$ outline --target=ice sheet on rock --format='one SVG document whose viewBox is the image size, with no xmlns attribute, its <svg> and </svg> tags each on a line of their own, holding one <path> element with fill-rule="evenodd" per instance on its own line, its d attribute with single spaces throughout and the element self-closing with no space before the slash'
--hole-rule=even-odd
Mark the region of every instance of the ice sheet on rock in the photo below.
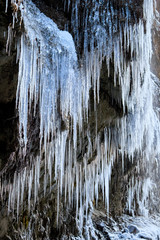
<svg viewBox="0 0 160 240">
<path fill-rule="evenodd" d="M 84 7 L 83 10 L 83 19 L 79 5 L 79 1 L 65 1 L 66 5 L 71 7 L 72 16 L 71 27 L 73 32 L 75 44 L 79 47 L 79 41 L 83 35 L 77 27 L 80 21 L 84 31 L 84 46 L 82 64 L 84 66 L 82 71 L 86 77 L 86 86 L 90 88 L 92 86 L 94 90 L 94 100 L 99 99 L 99 78 L 102 65 L 102 61 L 106 60 L 108 71 L 110 67 L 110 61 L 114 63 L 114 85 L 120 85 L 121 91 L 121 98 L 117 100 L 121 102 L 124 112 L 127 110 L 129 114 L 116 123 L 118 129 L 119 127 L 121 132 L 118 136 L 122 154 L 126 151 L 131 156 L 133 156 L 135 151 L 142 151 L 143 146 L 145 145 L 146 154 L 149 158 L 149 153 L 151 153 L 155 145 L 155 141 L 158 141 L 159 137 L 159 121 L 153 109 L 153 101 L 152 101 L 154 89 L 150 71 L 150 63 L 152 52 L 151 32 L 153 15 L 153 1 L 144 1 L 143 6 L 143 13 L 146 24 L 146 29 L 143 20 L 135 20 L 136 24 L 131 24 L 131 14 L 127 3 L 120 13 L 112 7 L 112 1 L 106 3 L 103 0 L 101 3 L 94 0 L 85 2 L 85 6 L 90 7 L 90 11 Z M 116 17 L 118 16 L 126 19 L 122 25 Z M 126 59 L 126 54 L 130 53 L 130 60 Z M 112 51 L 115 53 L 113 57 Z M 86 97 L 86 92 L 84 94 Z"/>
<path fill-rule="evenodd" d="M 29 109 L 30 113 L 33 108 L 32 104 L 34 101 L 34 111 L 35 113 L 37 104 L 39 101 L 40 115 L 40 126 L 41 142 L 44 137 L 44 141 L 45 147 L 50 134 L 54 136 L 57 128 L 60 128 L 60 117 L 65 120 L 70 115 L 73 119 L 73 124 L 76 129 L 78 118 L 77 113 L 81 114 L 81 83 L 77 66 L 77 59 L 74 44 L 71 35 L 67 32 L 59 30 L 54 22 L 39 11 L 31 1 L 25 1 L 21 11 L 25 29 L 25 33 L 21 36 L 21 48 L 19 60 L 19 78 L 17 92 L 17 102 L 19 110 L 20 128 L 20 136 L 24 135 L 23 139 L 26 146 L 27 142 L 27 129 Z"/>
</svg>

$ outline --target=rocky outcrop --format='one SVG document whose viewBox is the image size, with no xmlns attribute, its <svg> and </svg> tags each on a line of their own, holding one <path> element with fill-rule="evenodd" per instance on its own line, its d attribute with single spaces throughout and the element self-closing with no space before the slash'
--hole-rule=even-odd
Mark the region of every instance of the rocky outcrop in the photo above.
<svg viewBox="0 0 160 240">
<path fill-rule="evenodd" d="M 0 169 L 2 169 L 7 162 L 10 155 L 15 149 L 17 145 L 18 141 L 17 142 L 18 137 L 17 132 L 17 114 L 15 110 L 15 105 L 16 93 L 18 73 L 18 65 L 16 62 L 16 50 L 14 46 L 15 42 L 12 43 L 12 48 L 10 56 L 6 52 L 6 48 L 8 33 L 8 27 L 12 20 L 12 11 L 9 6 L 7 13 L 5 13 L 5 1 L 1 1 L 0 4 Z"/>
<path fill-rule="evenodd" d="M 154 8 L 155 14 L 155 18 L 153 26 L 153 51 L 152 62 L 151 64 L 152 70 L 156 75 L 159 79 L 160 77 L 160 71 L 159 67 L 160 55 L 160 34 L 159 30 L 160 22 L 160 2 L 157 0 L 156 3 L 155 10 Z"/>
</svg>

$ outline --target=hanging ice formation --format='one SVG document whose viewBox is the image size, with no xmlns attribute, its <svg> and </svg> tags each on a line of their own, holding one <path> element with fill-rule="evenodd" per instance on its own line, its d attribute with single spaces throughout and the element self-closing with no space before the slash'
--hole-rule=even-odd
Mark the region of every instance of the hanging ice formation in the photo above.
<svg viewBox="0 0 160 240">
<path fill-rule="evenodd" d="M 154 86 L 150 70 L 150 61 L 152 53 L 151 38 L 151 31 L 153 15 L 153 0 L 144 0 L 143 7 L 143 20 L 139 19 L 134 24 L 130 24 L 131 18 L 129 3 L 119 12 L 112 5 L 112 1 L 101 1 L 91 0 L 84 1 L 83 21 L 82 25 L 84 30 L 83 49 L 81 60 L 78 60 L 75 48 L 81 39 L 81 35 L 78 31 L 80 19 L 79 6 L 80 0 L 64 1 L 65 8 L 72 9 L 72 19 L 71 26 L 74 38 L 66 31 L 60 31 L 54 22 L 39 11 L 31 0 L 25 0 L 19 5 L 25 29 L 17 46 L 17 54 L 19 61 L 19 71 L 17 93 L 17 106 L 19 113 L 19 129 L 20 143 L 25 157 L 27 142 L 29 116 L 38 112 L 40 116 L 40 152 L 36 158 L 31 156 L 31 167 L 27 166 L 20 172 L 15 172 L 13 183 L 3 182 L 1 186 L 2 195 L 9 191 L 8 210 L 16 212 L 18 216 L 25 197 L 28 196 L 28 209 L 31 209 L 31 198 L 34 198 L 33 206 L 39 198 L 40 180 L 44 174 L 44 195 L 49 184 L 51 190 L 54 181 L 57 185 L 57 222 L 59 210 L 59 200 L 63 194 L 67 206 L 76 207 L 76 217 L 78 226 L 82 229 L 84 217 L 87 217 L 89 207 L 95 201 L 98 205 L 99 191 L 101 189 L 107 212 L 109 212 L 109 185 L 114 159 L 120 154 L 125 161 L 125 154 L 132 161 L 135 153 L 145 159 L 145 163 L 158 154 L 159 136 L 159 121 L 153 109 L 152 99 L 154 90 Z M 94 141 L 90 136 L 90 129 L 84 129 L 84 123 L 88 118 L 88 105 L 91 87 L 94 91 L 95 106 L 99 99 L 100 75 L 102 61 L 106 61 L 107 69 L 110 76 L 110 62 L 114 62 L 114 86 L 119 85 L 121 90 L 121 98 L 116 100 L 122 105 L 124 116 L 115 120 L 114 127 L 105 127 L 104 132 L 104 139 L 102 143 L 98 131 Z M 133 177 L 128 193 L 128 206 L 130 211 L 134 202 L 134 193 L 139 194 L 138 190 L 143 188 L 138 180 L 134 181 Z M 83 130 L 87 136 L 88 145 L 87 150 L 81 161 L 77 161 L 77 146 L 80 147 Z M 93 153 L 96 148 L 97 155 L 90 164 L 89 159 L 93 157 Z M 118 18 L 119 13 L 124 20 L 121 25 Z M 130 61 L 127 60 L 126 53 L 130 54 Z M 62 129 L 62 123 L 65 123 L 65 129 Z M 143 200 L 138 199 L 142 205 Z"/>
</svg>

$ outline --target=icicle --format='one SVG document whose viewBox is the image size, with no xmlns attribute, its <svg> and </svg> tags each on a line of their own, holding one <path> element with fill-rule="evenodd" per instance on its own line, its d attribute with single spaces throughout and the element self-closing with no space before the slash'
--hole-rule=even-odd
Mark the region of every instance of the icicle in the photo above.
<svg viewBox="0 0 160 240">
<path fill-rule="evenodd" d="M 13 41 L 13 29 L 12 24 L 9 24 L 8 29 L 8 36 L 6 46 L 6 51 L 10 57 L 12 43 Z"/>
</svg>

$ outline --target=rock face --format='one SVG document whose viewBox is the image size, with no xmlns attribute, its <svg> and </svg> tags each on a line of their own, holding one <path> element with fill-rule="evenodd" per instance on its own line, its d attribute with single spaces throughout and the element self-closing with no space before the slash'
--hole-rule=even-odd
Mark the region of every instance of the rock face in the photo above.
<svg viewBox="0 0 160 240">
<path fill-rule="evenodd" d="M 36 117 L 30 116 L 28 127 L 29 131 L 28 142 L 24 166 L 21 160 L 16 160 L 20 155 L 18 144 L 18 132 L 17 128 L 18 122 L 18 114 L 15 108 L 16 91 L 18 74 L 18 65 L 16 62 L 16 51 L 13 44 L 10 57 L 6 53 L 6 47 L 8 26 L 12 20 L 11 11 L 10 7 L 7 13 L 5 13 L 5 6 L 4 2 L 0 2 L 0 170 L 4 170 L 6 165 L 10 166 L 8 158 L 13 160 L 12 168 L 8 167 L 10 172 L 7 176 L 12 175 L 11 172 L 18 171 L 27 165 L 30 155 L 36 156 L 39 151 L 39 126 L 40 124 L 38 108 Z M 27 211 L 27 205 L 21 211 L 18 223 L 14 222 L 12 224 L 12 219 L 6 217 L 6 207 L 4 203 L 2 205 L 2 212 L 0 216 L 2 220 L 0 224 L 0 239 L 7 239 L 7 234 L 14 239 L 22 239 L 21 233 L 29 227 L 35 230 L 33 239 L 63 239 L 64 232 L 67 240 L 71 233 L 76 236 L 78 232 L 74 225 L 76 224 L 75 217 L 75 212 L 67 208 L 64 203 L 64 199 L 60 199 L 60 226 L 57 230 L 56 223 L 56 218 L 57 192 L 56 185 L 53 185 L 52 195 L 47 187 L 47 195 L 44 197 L 42 188 L 38 203 L 30 215 Z M 89 103 L 90 113 L 88 123 L 84 123 L 84 130 L 87 124 L 90 129 L 91 139 L 94 140 L 96 136 L 95 128 L 100 135 L 103 143 L 104 139 L 102 131 L 107 126 L 114 126 L 115 119 L 121 119 L 123 112 L 120 102 L 122 95 L 120 86 L 114 87 L 114 64 L 110 64 L 110 77 L 108 77 L 108 71 L 103 61 L 100 77 L 100 99 L 96 106 L 97 112 L 97 123 L 94 119 L 94 101 L 93 90 L 90 91 L 90 105 Z M 125 211 L 126 202 L 128 187 L 128 182 L 133 176 L 136 169 L 136 158 L 131 163 L 125 156 L 124 172 L 122 169 L 122 157 L 120 154 L 114 163 L 113 171 L 111 176 L 110 189 L 110 213 L 115 219 Z M 61 1 L 46 0 L 42 1 L 34 0 L 40 10 L 54 21 L 60 29 L 64 30 L 67 24 L 71 33 L 74 34 L 71 24 L 71 12 L 65 12 Z M 152 68 L 157 77 L 160 78 L 159 60 L 160 60 L 159 52 L 159 31 L 155 22 L 154 31 L 154 35 L 153 39 L 154 47 L 153 63 Z M 143 1 L 134 1 L 134 5 L 130 5 L 131 9 L 133 24 L 142 17 L 142 5 Z M 109 239 L 108 233 L 99 225 L 96 216 L 94 220 L 95 228 L 100 232 L 99 239 L 102 239 L 102 235 L 107 239 Z M 83 146 L 79 148 L 77 159 L 79 162 L 87 151 L 87 138 L 84 138 Z M 119 14 L 123 1 L 118 2 L 115 0 L 113 4 Z M 101 195 L 98 203 L 100 211 L 105 211 Z M 22 232 L 9 232 L 11 228 L 18 230 L 18 225 L 22 227 Z M 83 47 L 81 45 L 76 48 L 81 56 Z M 90 162 L 94 161 L 97 154 L 96 150 Z M 80 33 L 82 30 L 80 42 L 83 40 L 83 29 L 79 29 Z M 83 19 L 83 0 L 81 14 Z M 128 53 L 128 61 L 130 61 L 130 57 Z M 25 200 L 28 198 L 26 194 Z M 11 176 L 11 181 L 14 179 Z"/>
<path fill-rule="evenodd" d="M 156 75 L 159 79 L 160 77 L 159 65 L 160 57 L 160 40 L 159 25 L 160 15 L 159 17 L 160 9 L 160 2 L 158 1 L 156 2 L 155 15 L 155 20 L 153 26 L 153 49 L 152 66 L 152 70 Z"/>
<path fill-rule="evenodd" d="M 12 20 L 12 10 L 9 8 L 7 13 L 5 13 L 5 2 L 1 0 L 0 7 L 0 169 L 2 169 L 6 163 L 11 153 L 14 151 L 17 144 L 17 118 L 15 108 L 16 90 L 17 86 L 18 70 L 18 64 L 16 64 L 16 50 L 14 47 L 14 41 L 12 45 L 11 55 L 9 57 L 6 52 L 6 48 L 8 32 L 8 27 Z"/>
</svg>

